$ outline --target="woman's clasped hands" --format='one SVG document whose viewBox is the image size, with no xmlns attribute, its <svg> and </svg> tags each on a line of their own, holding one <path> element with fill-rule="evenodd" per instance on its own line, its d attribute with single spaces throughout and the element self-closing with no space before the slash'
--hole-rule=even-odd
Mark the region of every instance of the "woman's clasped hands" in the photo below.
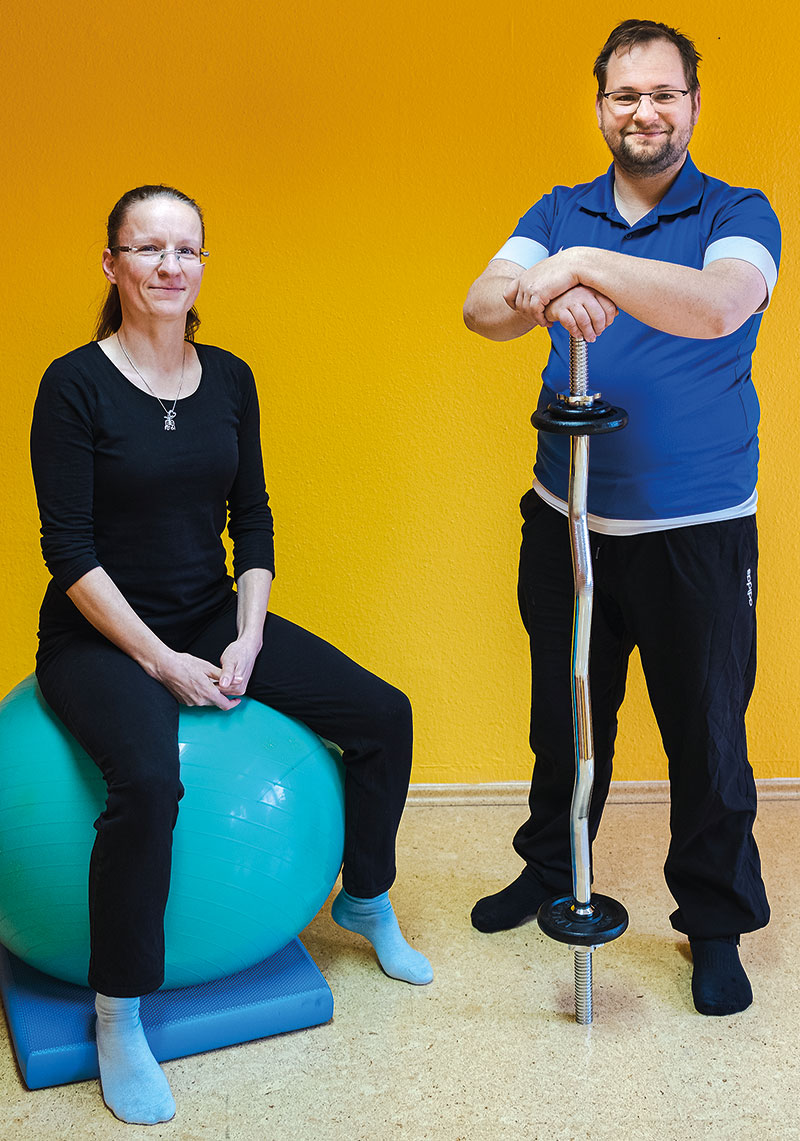
<svg viewBox="0 0 800 1141">
<path fill-rule="evenodd" d="M 220 667 L 188 653 L 169 652 L 158 665 L 155 676 L 183 706 L 215 706 L 224 710 L 235 709 L 246 689 L 258 651 L 236 640 L 223 651 Z"/>
</svg>

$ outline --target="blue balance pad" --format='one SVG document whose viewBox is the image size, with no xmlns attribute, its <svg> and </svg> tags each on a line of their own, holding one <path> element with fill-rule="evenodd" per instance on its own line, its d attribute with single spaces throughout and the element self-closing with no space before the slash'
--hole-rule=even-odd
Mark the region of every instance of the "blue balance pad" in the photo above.
<svg viewBox="0 0 800 1141">
<path fill-rule="evenodd" d="M 141 998 L 141 1018 L 153 1055 L 161 1062 L 330 1021 L 333 1013 L 333 994 L 298 938 L 294 940 L 258 965 L 223 979 L 183 988 L 156 992 Z M 38 1089 L 97 1077 L 99 1072 L 94 1034 L 94 993 L 88 989 L 54 979 L 25 964 L 0 945 L 0 989 L 19 1066 L 28 1089 Z"/>
</svg>

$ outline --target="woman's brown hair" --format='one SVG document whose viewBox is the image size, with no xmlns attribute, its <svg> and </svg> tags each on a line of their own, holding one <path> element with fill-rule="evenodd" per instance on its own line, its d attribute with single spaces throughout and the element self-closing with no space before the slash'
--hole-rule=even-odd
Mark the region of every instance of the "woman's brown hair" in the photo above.
<svg viewBox="0 0 800 1141">
<path fill-rule="evenodd" d="M 172 198 L 191 206 L 196 212 L 201 223 L 202 241 L 206 242 L 203 215 L 200 206 L 191 198 L 173 187 L 160 184 L 139 186 L 125 193 L 114 206 L 108 218 L 107 227 L 107 247 L 112 248 L 118 245 L 119 232 L 131 207 L 139 202 L 162 197 Z M 122 324 L 122 313 L 117 286 L 110 283 L 98 317 L 93 339 L 97 341 L 104 339 L 117 331 Z M 200 323 L 200 317 L 194 305 L 186 315 L 186 339 L 192 342 Z"/>
</svg>

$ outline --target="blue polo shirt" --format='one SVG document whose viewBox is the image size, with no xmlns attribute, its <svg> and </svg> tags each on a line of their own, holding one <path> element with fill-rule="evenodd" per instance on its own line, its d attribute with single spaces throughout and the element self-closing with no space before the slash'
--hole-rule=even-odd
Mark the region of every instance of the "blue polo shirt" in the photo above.
<svg viewBox="0 0 800 1141">
<path fill-rule="evenodd" d="M 592 529 L 614 533 L 633 533 L 733 517 L 755 511 L 758 447 L 759 406 L 751 375 L 751 358 L 761 320 L 760 310 L 731 335 L 707 341 L 661 333 L 623 312 L 588 350 L 589 388 L 628 411 L 630 419 L 625 430 L 592 438 L 588 504 Z M 733 187 L 699 172 L 688 155 L 676 179 L 657 206 L 632 227 L 620 214 L 614 200 L 614 167 L 592 182 L 572 187 L 557 186 L 524 215 L 510 239 L 496 255 L 527 268 L 562 249 L 579 244 L 701 269 L 715 259 L 734 258 L 750 262 L 762 272 L 767 286 L 767 304 L 777 277 L 780 249 L 780 225 L 765 196 L 758 190 Z M 569 438 L 540 432 L 534 473 L 537 492 L 564 512 L 568 492 Z M 542 408 L 569 387 L 569 335 L 559 324 L 550 329 L 551 347 L 538 406 Z"/>
</svg>

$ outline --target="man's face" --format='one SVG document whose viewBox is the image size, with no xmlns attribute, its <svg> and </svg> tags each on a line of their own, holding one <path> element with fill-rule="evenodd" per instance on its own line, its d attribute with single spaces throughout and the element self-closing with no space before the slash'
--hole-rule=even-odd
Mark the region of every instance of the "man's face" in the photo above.
<svg viewBox="0 0 800 1141">
<path fill-rule="evenodd" d="M 679 100 L 675 108 L 656 108 L 648 97 L 641 99 L 638 105 L 621 113 L 613 111 L 605 98 L 598 96 L 596 108 L 599 127 L 617 165 L 629 174 L 644 176 L 659 174 L 681 165 L 699 115 L 700 99 L 698 91 L 694 98 L 689 94 Z M 663 89 L 684 90 L 687 85 L 679 52 L 675 45 L 666 40 L 656 40 L 614 54 L 609 58 L 605 88 L 607 92 L 624 90 L 651 92 Z"/>
</svg>

